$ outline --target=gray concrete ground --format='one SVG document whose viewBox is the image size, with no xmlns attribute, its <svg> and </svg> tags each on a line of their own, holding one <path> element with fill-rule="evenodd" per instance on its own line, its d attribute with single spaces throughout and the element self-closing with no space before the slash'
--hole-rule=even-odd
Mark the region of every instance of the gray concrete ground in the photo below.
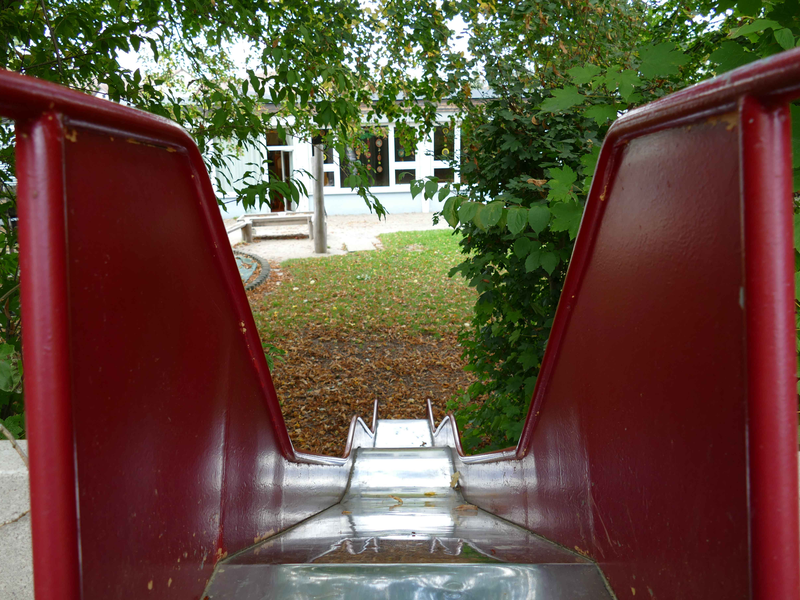
<svg viewBox="0 0 800 600">
<path fill-rule="evenodd" d="M 296 234 L 307 236 L 307 226 L 263 228 L 256 228 L 254 242 L 250 244 L 237 244 L 237 249 L 277 262 L 281 262 L 288 259 L 318 257 L 344 254 L 355 251 L 374 250 L 379 243 L 378 235 L 390 232 L 423 230 L 448 227 L 443 219 L 436 227 L 432 223 L 432 215 L 421 213 L 407 213 L 403 214 L 390 214 L 380 221 L 376 215 L 335 215 L 327 217 L 328 233 L 327 237 L 328 255 L 314 254 L 314 241 L 306 237 L 299 239 L 267 239 L 258 236 L 285 236 Z M 236 221 L 226 221 L 226 226 L 231 224 Z"/>
<path fill-rule="evenodd" d="M 32 558 L 28 472 L 26 467 L 19 456 L 8 441 L 2 440 L 0 444 L 0 597 L 4 600 L 33 600 Z M 27 441 L 21 441 L 20 445 L 27 451 Z"/>
</svg>

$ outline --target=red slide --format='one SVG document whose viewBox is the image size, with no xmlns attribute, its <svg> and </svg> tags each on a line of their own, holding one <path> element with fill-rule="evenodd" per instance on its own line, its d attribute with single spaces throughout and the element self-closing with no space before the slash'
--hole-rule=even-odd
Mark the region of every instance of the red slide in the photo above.
<svg viewBox="0 0 800 600">
<path fill-rule="evenodd" d="M 790 101 L 800 96 L 800 49 L 752 64 L 630 112 L 612 126 L 603 147 L 528 418 L 517 449 L 472 457 L 463 457 L 453 421 L 353 421 L 346 458 L 299 455 L 292 448 L 209 179 L 197 148 L 182 129 L 157 117 L 13 73 L 0 72 L 0 115 L 16 120 L 27 425 L 30 443 L 35 595 L 37 600 L 343 598 L 494 598 L 550 600 L 796 600 L 800 593 L 798 536 L 797 411 Z"/>
</svg>

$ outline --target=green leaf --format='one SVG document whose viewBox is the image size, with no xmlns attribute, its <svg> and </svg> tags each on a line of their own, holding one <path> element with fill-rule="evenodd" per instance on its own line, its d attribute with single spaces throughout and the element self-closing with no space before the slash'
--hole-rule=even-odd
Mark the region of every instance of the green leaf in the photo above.
<svg viewBox="0 0 800 600">
<path fill-rule="evenodd" d="M 739 12 L 743 15 L 750 16 L 754 16 L 758 15 L 761 11 L 762 7 L 762 0 L 740 0 L 736 3 Z"/>
<path fill-rule="evenodd" d="M 526 209 L 519 207 L 513 207 L 508 209 L 507 226 L 508 230 L 513 234 L 516 235 L 522 232 L 526 227 L 528 220 L 528 212 Z"/>
<path fill-rule="evenodd" d="M 541 105 L 542 112 L 562 112 L 576 105 L 580 104 L 585 100 L 585 96 L 579 93 L 576 87 L 569 86 L 562 89 L 556 89 L 552 91 L 552 97 L 544 100 Z"/>
<path fill-rule="evenodd" d="M 794 47 L 795 39 L 793 35 L 789 29 L 784 28 L 782 29 L 773 30 L 773 33 L 776 40 L 785 51 Z"/>
<path fill-rule="evenodd" d="M 527 256 L 529 254 L 532 247 L 532 242 L 529 238 L 525 237 L 521 237 L 516 239 L 513 245 L 513 250 L 515 255 L 520 259 Z"/>
<path fill-rule="evenodd" d="M 757 54 L 748 52 L 743 46 L 733 41 L 728 41 L 721 43 L 719 48 L 712 53 L 709 57 L 710 61 L 719 66 L 715 71 L 719 74 L 737 68 L 758 58 Z"/>
<path fill-rule="evenodd" d="M 541 264 L 541 253 L 539 250 L 535 250 L 529 254 L 525 262 L 525 268 L 528 273 L 538 268 Z"/>
<path fill-rule="evenodd" d="M 560 261 L 559 257 L 555 253 L 549 252 L 543 252 L 541 255 L 541 263 L 542 267 L 546 270 L 548 274 L 552 274 L 555 269 Z"/>
<path fill-rule="evenodd" d="M 456 227 L 458 224 L 457 208 L 456 201 L 457 197 L 450 197 L 445 203 L 442 210 L 443 215 L 448 224 L 452 227 Z"/>
<path fill-rule="evenodd" d="M 524 370 L 526 371 L 535 366 L 539 361 L 539 356 L 535 349 L 529 349 L 522 353 L 520 357 L 520 361 L 522 364 Z"/>
<path fill-rule="evenodd" d="M 474 202 L 464 202 L 458 209 L 458 216 L 461 223 L 466 224 L 472 221 L 482 204 Z"/>
<path fill-rule="evenodd" d="M 591 64 L 586 65 L 581 67 L 581 66 L 570 69 L 567 72 L 577 84 L 581 85 L 590 83 L 593 78 L 601 72 L 601 68 Z"/>
<path fill-rule="evenodd" d="M 591 151 L 581 156 L 580 161 L 581 164 L 584 168 L 587 175 L 593 174 L 595 170 L 597 162 L 599 158 L 601 147 L 593 144 Z"/>
<path fill-rule="evenodd" d="M 429 179 L 425 184 L 424 188 L 425 194 L 425 198 L 429 200 L 432 199 L 438 190 L 438 180 L 434 179 Z"/>
<path fill-rule="evenodd" d="M 24 431 L 24 413 L 22 414 L 16 414 L 9 417 L 4 420 L 0 418 L 0 421 L 11 433 L 15 438 L 19 439 L 23 437 Z"/>
<path fill-rule="evenodd" d="M 800 253 L 800 213 L 795 213 L 793 217 L 794 223 L 794 248 Z"/>
<path fill-rule="evenodd" d="M 594 105 L 590 107 L 585 111 L 584 115 L 588 118 L 593 119 L 599 127 L 603 125 L 610 119 L 615 120 L 617 116 L 617 111 L 615 107 L 611 105 L 607 105 Z"/>
<path fill-rule="evenodd" d="M 551 190 L 548 194 L 548 199 L 552 201 L 568 201 L 572 196 L 572 187 L 575 183 L 577 179 L 577 175 L 573 169 L 567 165 L 561 168 L 553 168 L 548 170 L 548 174 L 550 178 L 548 182 L 548 186 Z"/>
<path fill-rule="evenodd" d="M 550 220 L 550 211 L 546 205 L 533 205 L 528 212 L 528 221 L 534 231 L 538 234 L 542 232 L 547 226 Z"/>
<path fill-rule="evenodd" d="M 641 81 L 636 71 L 631 69 L 629 69 L 621 72 L 614 77 L 621 96 L 627 103 L 635 91 L 636 86 L 640 85 Z"/>
<path fill-rule="evenodd" d="M 685 64 L 690 58 L 678 49 L 673 42 L 663 42 L 655 45 L 649 45 L 640 51 L 641 65 L 640 63 L 639 70 L 644 77 L 648 79 L 662 78 L 667 76 L 679 74 L 679 67 Z"/>
<path fill-rule="evenodd" d="M 797 300 L 800 300 L 800 272 L 796 272 L 795 275 L 795 296 Z"/>
<path fill-rule="evenodd" d="M 10 391 L 14 388 L 13 373 L 13 368 L 10 361 L 0 360 L 0 390 Z"/>
<path fill-rule="evenodd" d="M 472 221 L 479 227 L 484 230 L 497 224 L 502 216 L 503 208 L 503 203 L 499 201 L 495 201 L 484 205 L 480 205 Z"/>
<path fill-rule="evenodd" d="M 571 201 L 553 205 L 551 208 L 554 218 L 553 222 L 549 228 L 553 231 L 567 231 L 572 239 L 576 238 L 582 215 L 582 207 Z"/>
<path fill-rule="evenodd" d="M 733 38 L 763 31 L 768 28 L 777 29 L 781 28 L 780 24 L 772 20 L 764 19 L 756 19 L 754 21 L 735 30 L 731 31 L 730 37 Z"/>
</svg>

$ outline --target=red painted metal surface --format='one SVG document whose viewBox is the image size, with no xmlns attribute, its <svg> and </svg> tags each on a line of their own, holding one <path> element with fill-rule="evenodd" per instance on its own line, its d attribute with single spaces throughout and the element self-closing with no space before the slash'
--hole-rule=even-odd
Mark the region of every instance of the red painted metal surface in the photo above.
<svg viewBox="0 0 800 600">
<path fill-rule="evenodd" d="M 181 129 L 146 114 L 9 73 L 0 73 L 0 113 L 17 119 L 18 139 L 23 314 L 28 424 L 32 453 L 31 476 L 36 599 L 198 598 L 218 560 L 337 502 L 346 485 L 350 460 L 321 460 L 294 456 L 255 327 L 205 169 L 196 147 Z"/>
<path fill-rule="evenodd" d="M 30 459 L 30 482 L 33 537 L 37 540 L 33 566 L 36 573 L 47 573 L 47 577 L 37 577 L 36 592 L 39 598 L 60 598 L 74 600 L 80 599 L 79 556 L 75 476 L 73 453 L 73 415 L 70 392 L 69 355 L 64 351 L 68 343 L 68 308 L 66 234 L 63 213 L 63 138 L 58 114 L 44 111 L 36 118 L 17 125 L 17 169 L 20 225 L 19 232 L 20 245 L 26 250 L 20 254 L 21 293 L 26 303 L 24 322 L 25 333 L 26 405 Z"/>
<path fill-rule="evenodd" d="M 675 94 L 623 117 L 613 127 L 605 141 L 523 436 L 513 458 L 499 454 L 462 458 L 464 493 L 469 500 L 598 560 L 618 598 L 696 599 L 717 598 L 798 598 L 798 500 L 790 150 L 786 102 L 800 94 L 800 51 L 791 51 Z"/>
<path fill-rule="evenodd" d="M 741 104 L 741 126 L 745 236 L 748 394 L 749 398 L 751 539 L 753 556 L 753 589 L 755 598 L 792 598 L 798 595 L 797 549 L 798 516 L 796 448 L 797 420 L 796 386 L 795 382 L 794 261 L 791 201 L 792 193 L 791 127 L 788 107 L 784 104 L 767 107 L 753 97 L 744 97 Z"/>
</svg>

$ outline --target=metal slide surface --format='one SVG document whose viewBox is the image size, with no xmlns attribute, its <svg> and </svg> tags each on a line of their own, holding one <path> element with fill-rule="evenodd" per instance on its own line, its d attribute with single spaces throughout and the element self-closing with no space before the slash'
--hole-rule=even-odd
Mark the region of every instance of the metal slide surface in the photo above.
<svg viewBox="0 0 800 600">
<path fill-rule="evenodd" d="M 779 600 L 799 598 L 796 352 L 794 322 L 790 100 L 800 96 L 800 49 L 725 74 L 627 114 L 613 125 L 603 147 L 521 443 L 514 450 L 473 457 L 463 456 L 451 418 L 434 432 L 432 424 L 353 421 L 345 458 L 298 456 L 291 444 L 202 158 L 184 130 L 150 115 L 12 73 L 0 72 L 0 115 L 16 120 L 27 423 L 30 443 L 35 592 L 37 600 L 180 599 L 243 597 L 223 588 L 229 574 L 256 594 L 313 596 L 326 580 L 335 598 L 371 594 L 382 580 L 384 597 L 467 598 L 508 575 L 510 599 L 604 598 L 604 577 L 618 600 Z M 427 444 L 421 449 L 396 449 L 411 439 Z"/>
<path fill-rule="evenodd" d="M 436 446 L 437 437 L 429 421 L 378 421 L 374 439 L 367 446 L 356 450 L 348 488 L 340 503 L 286 531 L 219 563 L 204 598 L 243 600 L 341 598 L 349 599 L 426 600 L 453 598 L 468 600 L 498 599 L 513 600 L 612 600 L 601 573 L 592 561 L 467 503 L 458 490 L 458 476 L 454 470 L 452 437 L 440 435 L 453 421 L 445 418 L 437 440 L 450 445 Z"/>
</svg>

